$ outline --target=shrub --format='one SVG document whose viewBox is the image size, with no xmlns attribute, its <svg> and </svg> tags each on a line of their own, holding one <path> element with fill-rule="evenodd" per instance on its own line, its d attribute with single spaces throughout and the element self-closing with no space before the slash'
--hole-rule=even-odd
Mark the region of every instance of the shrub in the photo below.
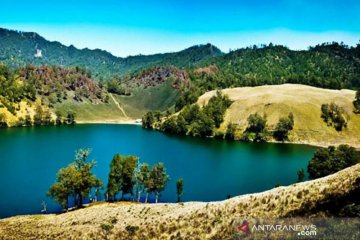
<svg viewBox="0 0 360 240">
<path fill-rule="evenodd" d="M 293 129 L 294 124 L 294 120 L 293 115 L 291 112 L 288 116 L 289 117 L 281 118 L 280 117 L 279 121 L 276 126 L 273 135 L 276 140 L 281 141 L 288 140 L 288 135 L 289 131 Z"/>
<path fill-rule="evenodd" d="M 323 119 L 328 125 L 329 126 L 334 126 L 334 128 L 338 131 L 342 131 L 343 128 L 347 126 L 347 124 L 345 116 L 345 112 L 343 108 L 339 106 L 334 103 L 329 104 L 322 104 L 321 108 L 322 114 L 321 116 Z"/>
</svg>

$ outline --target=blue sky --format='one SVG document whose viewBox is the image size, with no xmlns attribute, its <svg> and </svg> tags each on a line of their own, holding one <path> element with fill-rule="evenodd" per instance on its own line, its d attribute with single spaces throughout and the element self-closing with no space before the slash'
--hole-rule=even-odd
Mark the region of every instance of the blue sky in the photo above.
<svg viewBox="0 0 360 240">
<path fill-rule="evenodd" d="M 326 0 L 279 0 L 271 1 L 257 0 L 247 1 L 223 0 L 219 1 L 207 0 L 194 1 L 184 0 L 161 0 L 153 1 L 135 0 L 131 1 L 111 0 L 71 0 L 55 1 L 45 0 L 32 1 L 18 0 L 1 0 L 0 27 L 26 31 L 35 31 L 50 40 L 56 40 L 68 45 L 72 44 L 80 48 L 100 48 L 109 51 L 118 56 L 122 56 L 162 52 L 177 51 L 195 44 L 212 43 L 224 51 L 256 44 L 273 42 L 279 44 L 283 44 L 293 49 L 305 49 L 310 45 L 327 41 L 343 41 L 347 44 L 354 45 L 360 41 L 360 1 L 348 0 L 338 1 Z"/>
</svg>

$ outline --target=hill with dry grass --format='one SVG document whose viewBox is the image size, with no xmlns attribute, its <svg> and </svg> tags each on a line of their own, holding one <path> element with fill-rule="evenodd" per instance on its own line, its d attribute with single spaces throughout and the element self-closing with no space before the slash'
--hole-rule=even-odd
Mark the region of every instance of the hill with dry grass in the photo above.
<svg viewBox="0 0 360 240">
<path fill-rule="evenodd" d="M 360 115 L 353 114 L 353 103 L 355 96 L 355 91 L 349 90 L 331 90 L 295 84 L 284 84 L 282 85 L 270 85 L 254 87 L 231 88 L 222 90 L 222 93 L 228 95 L 233 102 L 227 110 L 225 114 L 224 121 L 220 127 L 219 131 L 226 132 L 226 127 L 230 122 L 237 124 L 239 128 L 237 134 L 241 134 L 247 128 L 247 119 L 249 115 L 257 112 L 261 115 L 266 114 L 269 129 L 274 129 L 280 117 L 286 117 L 292 111 L 295 121 L 294 128 L 290 133 L 289 138 L 291 142 L 324 146 L 344 144 L 348 144 L 360 149 Z M 327 125 L 321 117 L 321 105 L 332 102 L 343 108 L 347 119 L 347 127 L 341 131 L 337 131 L 332 127 Z M 202 106 L 207 103 L 210 98 L 216 94 L 216 91 L 211 91 L 200 96 L 197 103 Z"/>
<path fill-rule="evenodd" d="M 286 187 L 279 187 L 265 192 L 240 196 L 218 202 L 189 202 L 182 204 L 169 203 L 151 204 L 116 203 L 99 203 L 83 209 L 61 214 L 19 216 L 0 220 L 0 233 L 1 239 L 142 239 L 230 239 L 236 232 L 236 222 L 240 219 L 256 217 L 261 218 L 293 217 L 297 216 L 308 217 L 328 216 L 333 207 L 328 207 L 332 202 L 343 198 L 359 190 L 360 178 L 360 163 L 332 175 L 319 179 L 291 185 Z"/>
</svg>

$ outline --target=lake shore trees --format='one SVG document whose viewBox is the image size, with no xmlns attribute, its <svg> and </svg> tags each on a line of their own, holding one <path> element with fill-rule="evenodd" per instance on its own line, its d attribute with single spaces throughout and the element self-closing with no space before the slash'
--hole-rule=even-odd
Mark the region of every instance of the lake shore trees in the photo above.
<svg viewBox="0 0 360 240">
<path fill-rule="evenodd" d="M 83 204 L 83 198 L 89 194 L 93 188 L 102 188 L 102 181 L 90 172 L 95 165 L 95 160 L 88 161 L 88 157 L 92 151 L 89 149 L 78 149 L 75 154 L 75 160 L 66 167 L 59 170 L 56 181 L 50 188 L 47 195 L 51 197 L 61 205 L 64 209 L 68 209 L 69 205 L 69 198 L 71 197 L 75 200 L 75 204 L 79 209 Z"/>
<path fill-rule="evenodd" d="M 350 146 L 346 145 L 341 145 L 337 147 L 331 146 L 327 148 L 319 148 L 315 153 L 313 157 L 309 162 L 307 170 L 309 174 L 310 179 L 314 179 L 326 176 L 334 173 L 343 169 L 351 166 L 360 162 L 360 152 L 356 151 L 356 149 Z"/>
<path fill-rule="evenodd" d="M 177 200 L 180 204 L 181 200 L 181 197 L 183 193 L 184 181 L 181 177 L 180 179 L 178 179 L 176 183 L 177 196 Z"/>
<path fill-rule="evenodd" d="M 151 167 L 146 163 L 140 163 L 138 157 L 130 155 L 126 156 L 119 154 L 115 154 L 110 164 L 110 169 L 107 186 L 106 195 L 106 200 L 113 202 L 119 200 L 117 197 L 121 194 L 121 200 L 125 200 L 125 195 L 130 195 L 130 200 L 140 202 L 142 194 L 145 193 L 145 203 L 147 203 L 149 195 L 155 194 L 155 203 L 157 203 L 162 193 L 165 189 L 170 178 L 166 171 L 164 164 L 160 162 L 155 164 Z M 100 191 L 103 185 L 102 181 L 91 172 L 96 163 L 95 160 L 89 161 L 88 158 L 91 152 L 91 149 L 80 149 L 76 151 L 74 161 L 66 167 L 60 169 L 57 174 L 55 183 L 48 190 L 47 195 L 52 198 L 62 206 L 66 211 L 70 206 L 69 201 L 73 199 L 74 205 L 78 208 L 82 208 L 84 197 L 89 196 L 94 192 L 94 199 L 100 198 Z"/>
<path fill-rule="evenodd" d="M 125 195 L 130 195 L 130 199 L 134 201 L 140 202 L 141 196 L 144 192 L 146 193 L 145 202 L 147 202 L 149 194 L 155 194 L 156 197 L 155 202 L 157 203 L 161 193 L 165 188 L 169 179 L 169 177 L 163 163 L 157 163 L 151 167 L 146 163 L 140 163 L 138 157 L 132 156 L 124 156 L 116 153 L 111 162 L 107 188 L 108 201 L 117 201 L 116 196 L 121 193 L 121 200 L 125 200 Z"/>
</svg>

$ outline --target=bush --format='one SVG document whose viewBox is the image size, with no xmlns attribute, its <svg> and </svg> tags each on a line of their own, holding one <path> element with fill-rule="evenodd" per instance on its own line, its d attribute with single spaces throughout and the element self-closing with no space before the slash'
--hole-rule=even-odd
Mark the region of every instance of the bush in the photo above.
<svg viewBox="0 0 360 240">
<path fill-rule="evenodd" d="M 231 140 L 235 139 L 235 135 L 237 127 L 237 124 L 229 123 L 227 127 L 227 130 L 225 136 L 226 139 L 231 139 Z"/>
<path fill-rule="evenodd" d="M 137 226 L 127 225 L 125 228 L 129 235 L 132 236 L 139 230 L 139 227 Z"/>
<path fill-rule="evenodd" d="M 261 142 L 266 141 L 267 135 L 267 125 L 266 115 L 262 116 L 257 113 L 253 114 L 250 114 L 250 115 L 247 120 L 248 120 L 248 126 L 244 133 L 242 137 L 242 140 L 247 141 Z"/>
<path fill-rule="evenodd" d="M 281 141 L 288 140 L 288 135 L 289 131 L 293 129 L 294 124 L 294 120 L 293 115 L 291 112 L 286 118 L 280 118 L 279 121 L 276 126 L 273 135 L 276 140 Z"/>
<path fill-rule="evenodd" d="M 177 117 L 174 116 L 167 119 L 161 124 L 161 130 L 171 133 L 176 134 L 188 134 L 194 136 L 198 136 L 202 137 L 209 136 L 213 136 L 215 128 L 218 128 L 223 121 L 224 116 L 226 109 L 230 106 L 231 102 L 227 96 L 222 95 L 220 91 L 218 91 L 215 96 L 214 96 L 209 100 L 208 104 L 201 109 L 197 104 L 191 105 L 186 105 L 182 110 Z M 156 119 L 151 115 L 145 115 L 143 119 L 143 127 L 149 127 L 155 124 L 153 123 L 158 121 L 159 123 L 160 119 Z"/>
<path fill-rule="evenodd" d="M 342 131 L 343 128 L 347 126 L 347 124 L 345 116 L 345 112 L 343 108 L 339 106 L 334 103 L 329 104 L 322 104 L 321 108 L 322 114 L 321 116 L 328 125 L 329 126 L 334 126 L 334 128 L 338 131 Z"/>
</svg>

